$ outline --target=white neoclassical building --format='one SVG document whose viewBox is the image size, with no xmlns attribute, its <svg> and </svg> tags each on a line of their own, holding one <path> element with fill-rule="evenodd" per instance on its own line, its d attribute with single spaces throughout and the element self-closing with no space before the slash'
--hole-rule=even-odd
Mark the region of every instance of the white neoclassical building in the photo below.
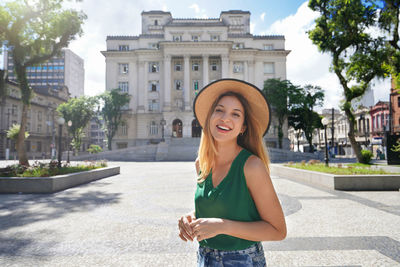
<svg viewBox="0 0 400 267">
<path fill-rule="evenodd" d="M 257 36 L 250 33 L 250 12 L 238 10 L 222 11 L 219 18 L 197 19 L 191 18 L 187 19 L 173 18 L 170 12 L 156 11 L 142 12 L 142 33 L 138 36 L 107 36 L 107 51 L 102 51 L 106 61 L 106 90 L 120 88 L 131 95 L 131 100 L 124 115 L 126 124 L 120 128 L 112 144 L 116 149 L 157 142 L 161 140 L 164 134 L 165 138 L 199 138 L 201 131 L 194 117 L 192 106 L 195 95 L 204 86 L 210 82 L 222 78 L 237 78 L 253 83 L 261 89 L 265 80 L 272 78 L 286 79 L 286 56 L 291 52 L 285 49 L 285 36 Z M 277 147 L 277 132 L 274 118 L 266 138 L 267 144 L 271 147 Z M 288 148 L 287 129 L 285 127 L 284 146 Z"/>
</svg>

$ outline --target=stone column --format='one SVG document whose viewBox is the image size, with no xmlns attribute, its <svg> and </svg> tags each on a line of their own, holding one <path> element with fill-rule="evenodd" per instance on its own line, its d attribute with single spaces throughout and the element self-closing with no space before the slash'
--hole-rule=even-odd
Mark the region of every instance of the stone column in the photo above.
<svg viewBox="0 0 400 267">
<path fill-rule="evenodd" d="M 140 113 L 144 113 L 144 104 L 145 84 L 146 82 L 144 78 L 145 74 L 146 71 L 145 66 L 146 65 L 144 61 L 138 61 L 139 73 L 139 77 L 142 77 L 139 79 L 138 80 L 138 96 L 137 94 L 138 100 L 138 105 L 137 112 Z"/>
<path fill-rule="evenodd" d="M 223 55 L 221 56 L 222 66 L 222 77 L 220 78 L 229 78 L 229 56 L 227 55 Z"/>
<path fill-rule="evenodd" d="M 163 111 L 171 111 L 171 57 L 172 56 L 166 55 L 164 57 L 164 102 Z"/>
<path fill-rule="evenodd" d="M 190 57 L 189 55 L 185 55 L 184 58 L 184 104 L 185 110 L 190 110 L 190 68 Z"/>
<path fill-rule="evenodd" d="M 206 86 L 209 82 L 209 55 L 203 55 L 203 87 Z"/>
<path fill-rule="evenodd" d="M 245 81 L 249 81 L 248 68 L 248 63 L 246 59 L 244 62 L 244 79 Z"/>
<path fill-rule="evenodd" d="M 263 82 L 264 84 L 263 77 L 263 72 L 264 74 L 263 66 L 263 62 L 256 60 L 255 63 L 255 71 L 254 84 L 259 88 L 263 88 Z"/>
<path fill-rule="evenodd" d="M 254 84 L 254 61 L 249 61 L 248 64 L 249 69 L 248 74 L 249 75 L 248 77 L 249 81 L 248 79 L 249 82 Z"/>
<path fill-rule="evenodd" d="M 132 97 L 129 105 L 133 112 L 134 113 L 136 113 L 138 104 L 138 90 L 139 86 L 138 81 L 138 63 L 136 59 L 134 59 L 134 60 L 130 62 L 129 69 L 129 80 L 133 82 L 131 83 L 130 81 L 130 93 Z"/>
<path fill-rule="evenodd" d="M 146 61 L 144 65 L 144 76 L 142 76 L 144 80 L 144 85 L 143 89 L 144 89 L 143 93 L 144 97 L 143 96 L 144 111 L 145 113 L 148 109 L 148 95 L 149 85 L 148 80 L 149 66 L 149 62 Z"/>
</svg>

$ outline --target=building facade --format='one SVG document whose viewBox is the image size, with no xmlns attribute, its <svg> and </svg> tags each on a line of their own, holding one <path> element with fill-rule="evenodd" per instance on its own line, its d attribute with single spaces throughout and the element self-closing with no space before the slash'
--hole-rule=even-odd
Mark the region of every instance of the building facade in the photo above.
<svg viewBox="0 0 400 267">
<path fill-rule="evenodd" d="M 117 87 L 131 95 L 131 101 L 125 110 L 124 119 L 125 123 L 115 136 L 112 147 L 119 148 L 157 142 L 164 138 L 200 138 L 201 129 L 194 117 L 192 107 L 195 96 L 202 87 L 215 80 L 223 78 L 235 78 L 245 80 L 262 89 L 264 81 L 270 78 L 286 79 L 286 56 L 291 52 L 285 49 L 285 40 L 283 36 L 255 36 L 250 33 L 250 12 L 235 10 L 221 13 L 219 18 L 201 19 L 181 19 L 173 18 L 170 12 L 156 11 L 142 12 L 142 33 L 138 36 L 107 36 L 107 51 L 102 51 L 106 61 L 106 91 Z M 273 119 L 266 140 L 268 146 L 277 147 L 277 122 Z M 287 126 L 285 126 L 284 146 L 290 148 L 287 136 Z"/>
<path fill-rule="evenodd" d="M 25 141 L 27 155 L 29 159 L 51 158 L 51 151 L 53 147 L 58 149 L 58 137 L 59 135 L 57 122 L 58 114 L 56 110 L 59 104 L 68 101 L 69 95 L 67 87 L 63 87 L 58 90 L 45 89 L 39 88 L 34 89 L 34 96 L 27 114 L 27 122 L 26 129 L 29 133 L 29 137 Z M 14 124 L 21 124 L 22 106 L 20 90 L 15 82 L 9 81 L 6 84 L 6 96 L 1 100 L 0 115 L 0 159 L 6 159 L 6 149 L 9 148 L 9 158 L 13 158 L 17 155 L 14 140 L 9 140 L 6 136 L 6 131 Z M 62 141 L 65 146 L 66 143 L 66 133 L 65 126 L 62 136 Z"/>
<path fill-rule="evenodd" d="M 42 64 L 35 66 L 27 67 L 27 76 L 29 85 L 34 89 L 45 90 L 48 88 L 55 90 L 60 90 L 66 85 L 72 97 L 78 97 L 84 95 L 84 60 L 68 49 L 62 49 L 60 55 L 56 56 Z M 12 52 L 6 50 L 4 54 L 4 64 L 7 70 L 8 79 L 11 81 L 17 82 L 17 78 L 14 72 L 14 66 Z"/>
</svg>

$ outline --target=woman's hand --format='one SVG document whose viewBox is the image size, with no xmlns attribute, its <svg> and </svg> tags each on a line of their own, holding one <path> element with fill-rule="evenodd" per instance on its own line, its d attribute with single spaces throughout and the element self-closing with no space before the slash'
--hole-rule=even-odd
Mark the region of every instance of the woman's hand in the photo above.
<svg viewBox="0 0 400 267">
<path fill-rule="evenodd" d="M 187 240 L 193 241 L 194 237 L 192 228 L 190 225 L 190 223 L 194 221 L 195 219 L 194 211 L 190 213 L 183 216 L 178 220 L 178 224 L 179 230 L 180 231 L 179 236 L 184 242 L 189 241 Z"/>
<path fill-rule="evenodd" d="M 224 220 L 217 218 L 199 218 L 201 219 L 197 219 L 190 223 L 190 226 L 193 230 L 194 235 L 197 239 L 197 241 L 201 241 L 205 239 L 211 238 L 219 234 L 222 234 Z"/>
</svg>

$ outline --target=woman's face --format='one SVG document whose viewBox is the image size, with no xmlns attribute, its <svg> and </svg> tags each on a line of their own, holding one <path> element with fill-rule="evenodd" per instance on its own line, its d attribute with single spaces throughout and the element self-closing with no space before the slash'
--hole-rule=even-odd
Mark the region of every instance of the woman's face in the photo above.
<svg viewBox="0 0 400 267">
<path fill-rule="evenodd" d="M 236 97 L 232 96 L 225 96 L 220 99 L 213 112 L 210 118 L 210 127 L 211 133 L 215 140 L 221 142 L 235 140 L 239 134 L 245 130 L 244 122 L 245 114 L 244 108 L 241 103 Z"/>
</svg>

